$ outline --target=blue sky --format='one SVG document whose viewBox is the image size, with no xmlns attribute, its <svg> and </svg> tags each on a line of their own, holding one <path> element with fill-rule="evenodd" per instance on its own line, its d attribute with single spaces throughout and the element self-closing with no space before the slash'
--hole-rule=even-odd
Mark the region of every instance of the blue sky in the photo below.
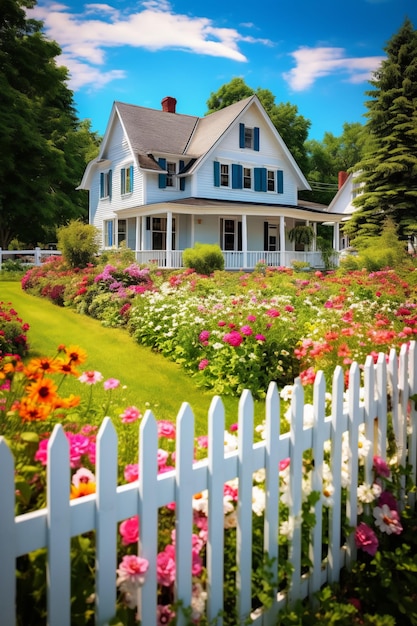
<svg viewBox="0 0 417 626">
<path fill-rule="evenodd" d="M 297 106 L 299 113 L 311 121 L 309 138 L 321 140 L 326 131 L 341 135 L 344 123 L 364 122 L 366 94 L 371 74 L 380 64 L 387 42 L 408 17 L 417 30 L 417 0 L 257 0 L 211 0 L 207 2 L 189 2 L 185 0 L 110 0 L 106 2 L 60 1 L 38 0 L 37 6 L 29 13 L 43 21 L 46 35 L 57 41 L 63 51 L 60 62 L 69 68 L 71 76 L 69 85 L 73 92 L 79 118 L 91 118 L 92 129 L 104 135 L 113 100 L 159 109 L 165 95 L 177 98 L 177 113 L 203 116 L 207 109 L 206 103 L 211 94 L 234 77 L 242 77 L 249 87 L 269 89 L 275 96 L 276 103 L 289 102 Z"/>
</svg>

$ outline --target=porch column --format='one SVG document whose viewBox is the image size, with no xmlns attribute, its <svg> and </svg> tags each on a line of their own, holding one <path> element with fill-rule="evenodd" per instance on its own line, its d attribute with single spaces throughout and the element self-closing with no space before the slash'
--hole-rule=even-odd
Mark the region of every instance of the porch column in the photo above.
<svg viewBox="0 0 417 626">
<path fill-rule="evenodd" d="M 339 223 L 334 223 L 333 228 L 333 246 L 334 250 L 338 252 L 340 249 L 340 232 Z"/>
<path fill-rule="evenodd" d="M 314 238 L 312 246 L 312 251 L 317 251 L 317 222 L 313 222 L 312 229 L 313 227 L 314 237 Z"/>
<path fill-rule="evenodd" d="M 138 251 L 140 248 L 140 238 L 141 234 L 140 230 L 141 226 L 141 219 L 138 215 L 135 218 L 135 251 Z"/>
<path fill-rule="evenodd" d="M 143 252 L 146 248 L 146 216 L 142 216 L 140 217 L 141 223 L 141 243 L 140 248 Z"/>
<path fill-rule="evenodd" d="M 167 221 L 166 244 L 166 267 L 171 269 L 172 265 L 172 212 L 167 212 Z"/>
<path fill-rule="evenodd" d="M 246 269 L 248 268 L 247 247 L 247 219 L 246 215 L 242 215 L 242 242 L 243 264 L 243 268 Z"/>
<path fill-rule="evenodd" d="M 286 241 L 285 232 L 285 221 L 284 216 L 280 216 L 279 221 L 279 239 L 280 259 L 280 263 L 281 267 L 286 265 L 285 250 Z"/>
</svg>

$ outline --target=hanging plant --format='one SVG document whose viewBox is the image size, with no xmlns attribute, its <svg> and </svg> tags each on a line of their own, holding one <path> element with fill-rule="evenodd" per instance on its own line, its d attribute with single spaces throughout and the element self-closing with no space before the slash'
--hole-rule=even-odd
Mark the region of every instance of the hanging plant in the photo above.
<svg viewBox="0 0 417 626">
<path fill-rule="evenodd" d="M 312 227 L 308 225 L 298 225 L 289 230 L 288 235 L 289 241 L 294 243 L 297 245 L 302 245 L 309 246 L 313 243 L 315 235 Z"/>
</svg>

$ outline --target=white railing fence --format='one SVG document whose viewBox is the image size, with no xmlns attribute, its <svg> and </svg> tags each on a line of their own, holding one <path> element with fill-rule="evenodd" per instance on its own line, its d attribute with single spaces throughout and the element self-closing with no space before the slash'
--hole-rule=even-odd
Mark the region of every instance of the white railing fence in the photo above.
<svg viewBox="0 0 417 626">
<path fill-rule="evenodd" d="M 96 530 L 96 579 L 95 584 L 96 624 L 105 625 L 116 612 L 117 522 L 136 515 L 140 518 L 140 555 L 149 561 L 149 569 L 140 594 L 142 625 L 156 626 L 157 584 L 156 562 L 158 538 L 158 508 L 176 502 L 176 597 L 186 606 L 190 606 L 192 593 L 192 495 L 209 489 L 207 561 L 207 618 L 214 621 L 223 606 L 223 567 L 224 561 L 223 488 L 225 481 L 239 477 L 239 496 L 237 514 L 237 584 L 236 603 L 239 625 L 251 614 L 252 532 L 252 496 L 253 472 L 265 467 L 266 508 L 264 514 L 264 549 L 275 564 L 278 556 L 279 506 L 280 493 L 278 467 L 281 460 L 290 457 L 290 514 L 297 519 L 302 505 L 303 453 L 311 449 L 314 460 L 313 487 L 321 492 L 323 455 L 326 442 L 331 441 L 331 467 L 335 491 L 329 518 L 328 554 L 322 557 L 322 502 L 316 504 L 317 523 L 312 532 L 310 554 L 313 565 L 308 575 L 301 572 L 301 530 L 295 526 L 290 553 L 292 572 L 289 600 L 311 596 L 327 581 L 337 582 L 341 568 L 355 557 L 355 547 L 351 537 L 340 549 L 342 510 L 341 462 L 343 434 L 348 432 L 351 452 L 351 480 L 347 495 L 346 511 L 350 525 L 355 526 L 357 518 L 358 430 L 362 423 L 372 445 L 365 462 L 365 479 L 371 477 L 373 453 L 386 459 L 388 406 L 387 390 L 397 444 L 399 463 L 412 465 L 412 481 L 416 484 L 417 442 L 417 421 L 414 403 L 408 399 L 417 392 L 416 343 L 401 347 L 399 356 L 393 349 L 388 357 L 380 353 L 377 365 L 369 356 L 362 370 L 355 362 L 350 368 L 348 399 L 344 393 L 344 372 L 336 367 L 332 383 L 331 415 L 325 412 L 325 380 L 320 371 L 314 386 L 314 426 L 304 428 L 304 390 L 297 378 L 291 405 L 291 431 L 280 435 L 280 397 L 275 383 L 270 385 L 266 400 L 266 438 L 254 444 L 254 416 L 252 395 L 246 390 L 240 398 L 238 422 L 238 450 L 224 454 L 225 411 L 220 398 L 214 398 L 209 413 L 209 443 L 207 459 L 194 463 L 194 417 L 189 404 L 183 404 L 177 418 L 176 470 L 158 475 L 157 460 L 158 438 L 156 421 L 150 410 L 144 415 L 139 431 L 139 481 L 117 487 L 118 462 L 117 437 L 109 417 L 103 421 L 97 439 L 96 494 L 69 501 L 70 477 L 68 443 L 61 425 L 56 425 L 49 443 L 47 478 L 47 508 L 14 517 L 14 460 L 4 440 L 0 441 L 0 611 L 2 626 L 14 626 L 16 596 L 15 577 L 16 557 L 47 547 L 48 625 L 53 626 L 71 626 L 71 579 L 70 546 L 71 537 Z M 276 588 L 276 601 L 268 610 L 252 615 L 255 624 L 273 625 L 285 600 Z M 404 500 L 414 505 L 414 494 L 403 493 Z M 216 626 L 224 623 L 218 616 Z"/>
<path fill-rule="evenodd" d="M 61 252 L 56 250 L 47 250 L 36 247 L 35 249 L 25 250 L 3 250 L 0 246 L 0 271 L 3 263 L 8 260 L 16 261 L 20 260 L 23 265 L 33 265 L 37 266 L 41 265 L 43 257 L 49 257 L 55 255 L 61 255 Z"/>
</svg>

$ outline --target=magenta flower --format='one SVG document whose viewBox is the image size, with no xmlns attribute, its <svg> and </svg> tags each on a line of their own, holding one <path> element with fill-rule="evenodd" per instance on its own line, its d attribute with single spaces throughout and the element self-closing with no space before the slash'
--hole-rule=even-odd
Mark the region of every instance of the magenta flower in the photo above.
<svg viewBox="0 0 417 626">
<path fill-rule="evenodd" d="M 252 328 L 248 325 L 245 325 L 241 327 L 240 331 L 242 335 L 249 336 L 253 334 L 253 332 Z"/>
<path fill-rule="evenodd" d="M 198 367 L 200 371 L 203 371 L 209 364 L 209 360 L 207 359 L 202 359 L 199 363 Z"/>
<path fill-rule="evenodd" d="M 139 536 L 139 521 L 138 516 L 134 516 L 122 522 L 119 527 L 119 532 L 122 538 L 122 544 L 126 546 L 127 545 L 138 542 Z"/>
<path fill-rule="evenodd" d="M 226 322 L 222 320 L 221 319 L 218 323 L 219 328 L 220 327 L 224 327 L 226 324 Z"/>
<path fill-rule="evenodd" d="M 251 314 L 247 316 L 247 321 L 251 322 L 255 322 L 256 320 L 256 316 Z"/>
<path fill-rule="evenodd" d="M 124 473 L 124 477 L 127 482 L 133 482 L 139 479 L 139 468 L 138 464 L 129 464 L 125 466 Z"/>
<path fill-rule="evenodd" d="M 172 611 L 168 605 L 163 605 L 159 604 L 157 607 L 157 626 L 164 626 L 170 624 L 173 619 L 176 615 L 174 611 Z"/>
<path fill-rule="evenodd" d="M 290 462 L 290 457 L 287 457 L 279 462 L 279 471 L 283 471 L 284 470 L 289 466 Z"/>
<path fill-rule="evenodd" d="M 175 581 L 176 570 L 175 557 L 175 548 L 172 544 L 168 544 L 162 552 L 157 555 L 157 580 L 158 584 L 168 587 Z"/>
<path fill-rule="evenodd" d="M 275 318 L 280 316 L 280 312 L 276 309 L 275 308 L 271 308 L 267 310 L 266 311 L 266 315 L 268 315 L 270 317 Z"/>
<path fill-rule="evenodd" d="M 145 578 L 146 571 L 148 571 L 149 563 L 146 559 L 133 555 L 125 555 L 122 560 L 117 571 L 118 576 L 117 585 L 119 586 L 124 583 L 128 583 L 137 588 L 143 585 Z"/>
<path fill-rule="evenodd" d="M 206 435 L 204 435 L 202 436 L 197 437 L 197 443 L 200 448 L 208 449 L 208 436 Z"/>
<path fill-rule="evenodd" d="M 384 460 L 380 457 L 375 455 L 373 458 L 373 468 L 377 475 L 382 477 L 387 478 L 390 476 L 390 469 L 388 465 L 385 460 Z"/>
<path fill-rule="evenodd" d="M 385 491 L 380 494 L 378 501 L 378 505 L 382 507 L 385 503 L 389 508 L 393 510 L 398 510 L 398 504 L 396 499 L 392 493 L 388 491 Z"/>
<path fill-rule="evenodd" d="M 160 448 L 159 448 L 157 452 L 157 459 L 158 467 L 159 469 L 166 466 L 166 462 L 167 462 L 169 456 L 168 452 Z"/>
<path fill-rule="evenodd" d="M 121 420 L 124 423 L 132 423 L 138 420 L 141 416 L 141 414 L 139 410 L 134 406 L 131 406 L 126 408 L 124 412 L 120 414 Z"/>
<path fill-rule="evenodd" d="M 372 556 L 374 556 L 378 548 L 378 539 L 375 533 L 368 525 L 363 522 L 361 522 L 356 529 L 354 538 L 356 546 L 366 552 Z"/>
<path fill-rule="evenodd" d="M 115 389 L 120 385 L 120 381 L 114 378 L 110 378 L 105 381 L 104 381 L 103 385 L 105 390 L 110 390 Z"/>
<path fill-rule="evenodd" d="M 256 334 L 255 339 L 258 341 L 262 342 L 266 341 L 266 337 L 262 334 Z"/>
<path fill-rule="evenodd" d="M 230 332 L 225 334 L 223 338 L 223 341 L 234 347 L 236 347 L 240 346 L 243 340 L 243 339 L 242 335 L 237 331 L 233 330 Z"/>
<path fill-rule="evenodd" d="M 102 381 L 103 377 L 101 373 L 97 371 L 85 371 L 78 379 L 80 382 L 85 383 L 91 385 L 95 384 L 98 382 Z"/>
<path fill-rule="evenodd" d="M 204 330 L 200 332 L 199 337 L 200 342 L 205 342 L 209 339 L 210 335 L 210 333 L 208 330 Z"/>
</svg>

